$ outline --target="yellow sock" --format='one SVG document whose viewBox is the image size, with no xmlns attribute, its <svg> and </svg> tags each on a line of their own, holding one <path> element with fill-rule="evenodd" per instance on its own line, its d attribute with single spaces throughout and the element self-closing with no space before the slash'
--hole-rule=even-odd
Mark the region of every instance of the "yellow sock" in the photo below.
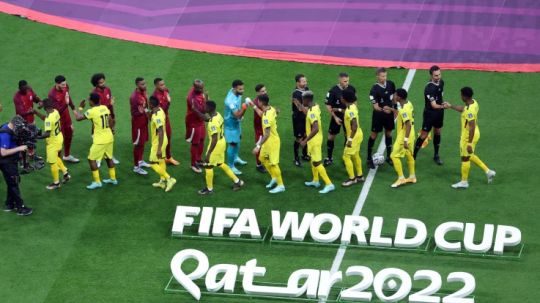
<svg viewBox="0 0 540 303">
<path fill-rule="evenodd" d="M 213 190 L 213 181 L 214 173 L 213 168 L 206 168 L 205 170 L 205 174 L 206 186 L 208 190 Z"/>
<path fill-rule="evenodd" d="M 262 161 L 262 163 L 265 168 L 270 175 L 272 179 L 275 179 L 276 178 L 270 164 L 267 160 L 263 160 L 265 161 Z"/>
<path fill-rule="evenodd" d="M 59 183 L 59 169 L 57 163 L 55 163 L 51 164 L 51 167 L 50 167 L 53 180 L 53 183 Z"/>
<path fill-rule="evenodd" d="M 349 179 L 354 179 L 355 177 L 354 173 L 353 162 L 350 155 L 343 155 L 343 160 L 345 165 L 346 171 L 348 175 Z"/>
<path fill-rule="evenodd" d="M 483 161 L 481 161 L 479 157 L 475 155 L 472 155 L 469 160 L 478 166 L 486 173 L 490 170 L 489 169 Z"/>
<path fill-rule="evenodd" d="M 232 179 L 234 183 L 238 182 L 239 180 L 239 178 L 235 175 L 227 164 L 224 163 L 220 165 L 220 167 L 230 179 Z"/>
<path fill-rule="evenodd" d="M 464 161 L 466 162 L 462 162 L 461 167 L 461 173 L 462 177 L 461 180 L 464 181 L 468 181 L 468 179 L 470 168 L 470 161 Z"/>
<path fill-rule="evenodd" d="M 324 165 L 321 164 L 316 167 L 316 168 L 319 174 L 323 181 L 324 181 L 325 185 L 329 185 L 333 183 L 331 181 L 327 174 L 326 169 L 325 171 Z"/>
<path fill-rule="evenodd" d="M 311 166 L 313 178 L 313 182 L 319 182 L 319 175 L 318 170 L 313 164 L 312 162 Z"/>
<path fill-rule="evenodd" d="M 109 175 L 110 179 L 115 180 L 116 180 L 116 172 L 114 167 L 110 168 L 109 169 Z"/>
<path fill-rule="evenodd" d="M 359 154 L 355 154 L 352 159 L 357 173 L 357 176 L 361 176 L 363 175 L 362 162 Z"/>
<path fill-rule="evenodd" d="M 99 170 L 94 170 L 96 171 L 92 171 L 92 174 L 94 182 L 99 183 L 101 182 L 100 177 Z"/>
<path fill-rule="evenodd" d="M 159 164 L 163 172 L 162 178 L 166 179 L 166 180 L 170 178 L 170 176 L 167 172 L 167 167 L 166 163 L 164 159 L 160 159 L 162 160 L 159 160 Z"/>
<path fill-rule="evenodd" d="M 408 168 L 409 172 L 409 176 L 415 176 L 415 160 L 410 150 L 406 150 L 405 154 L 407 159 Z"/>
<path fill-rule="evenodd" d="M 161 163 L 158 164 L 154 163 L 152 165 L 151 163 L 151 168 L 159 175 L 161 179 L 169 179 L 170 177 L 167 173 L 165 169 L 162 167 Z"/>
<path fill-rule="evenodd" d="M 62 158 L 60 157 L 58 157 L 56 163 L 57 166 L 64 174 L 67 173 L 68 170 L 67 169 L 63 163 Z"/>
<path fill-rule="evenodd" d="M 402 166 L 401 159 L 397 157 L 391 157 L 392 160 L 394 165 L 394 168 L 399 178 L 403 178 L 404 177 L 403 170 Z"/>
<path fill-rule="evenodd" d="M 281 171 L 278 165 L 273 165 L 272 164 L 271 169 L 273 173 L 273 178 L 275 178 L 278 186 L 282 186 L 284 185 L 281 173 Z"/>
</svg>

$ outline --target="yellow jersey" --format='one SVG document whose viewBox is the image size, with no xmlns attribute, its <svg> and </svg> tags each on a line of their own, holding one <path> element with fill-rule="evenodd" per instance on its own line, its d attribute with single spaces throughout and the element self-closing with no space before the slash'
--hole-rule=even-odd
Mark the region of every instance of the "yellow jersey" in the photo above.
<svg viewBox="0 0 540 303">
<path fill-rule="evenodd" d="M 309 108 L 309 109 L 306 116 L 306 135 L 310 136 L 309 135 L 311 132 L 312 125 L 316 122 L 318 122 L 318 130 L 317 134 L 308 141 L 309 143 L 313 144 L 317 143 L 318 144 L 322 144 L 323 137 L 322 132 L 323 127 L 322 126 L 321 117 L 321 113 L 320 109 L 318 105 L 314 105 Z"/>
<path fill-rule="evenodd" d="M 270 128 L 270 135 L 268 139 L 267 138 L 267 142 L 274 142 L 279 141 L 279 135 L 277 131 L 277 122 L 276 120 L 277 114 L 276 110 L 272 107 L 271 106 L 263 113 L 262 118 L 262 124 L 263 132 L 266 128 Z"/>
<path fill-rule="evenodd" d="M 167 145 L 168 140 L 165 128 L 166 116 L 164 112 L 160 107 L 157 112 L 151 114 L 151 127 L 152 145 L 157 147 L 159 143 L 159 139 L 158 130 L 161 126 L 162 127 L 163 135 L 163 147 Z"/>
<path fill-rule="evenodd" d="M 410 120 L 411 125 L 411 129 L 409 135 L 409 137 L 414 136 L 414 116 L 413 114 L 414 108 L 411 101 L 407 101 L 407 103 L 403 105 L 399 110 L 398 108 L 397 123 L 397 138 L 401 139 L 405 138 L 406 127 L 405 123 Z"/>
<path fill-rule="evenodd" d="M 224 137 L 224 130 L 223 126 L 224 124 L 224 120 L 221 114 L 217 112 L 216 111 L 216 115 L 212 117 L 211 118 L 208 122 L 207 129 L 208 136 L 211 143 L 211 139 L 214 134 L 217 134 L 218 144 L 221 140 L 225 140 Z"/>
<path fill-rule="evenodd" d="M 347 137 L 350 138 L 354 139 L 356 138 L 361 135 L 361 132 L 359 122 L 358 109 L 356 104 L 351 104 L 345 109 L 344 118 L 344 120 L 346 132 Z M 356 118 L 357 128 L 354 138 L 351 137 L 352 129 L 352 121 Z"/>
<path fill-rule="evenodd" d="M 103 105 L 92 107 L 84 113 L 85 117 L 93 123 L 93 144 L 107 144 L 113 142 L 114 138 L 111 129 L 109 125 L 109 120 L 110 112 L 108 108 Z"/>
<path fill-rule="evenodd" d="M 45 132 L 49 131 L 51 133 L 50 134 L 48 138 L 46 138 L 46 143 L 49 144 L 56 144 L 60 143 L 60 145 L 63 141 L 63 135 L 61 131 L 60 120 L 60 115 L 56 109 L 52 111 L 54 112 L 48 113 L 48 114 L 44 121 L 44 130 Z"/>
<path fill-rule="evenodd" d="M 461 114 L 461 140 L 469 142 L 469 127 L 468 123 L 471 121 L 475 121 L 475 131 L 474 136 L 477 137 L 481 134 L 480 133 L 477 119 L 478 117 L 479 106 L 476 100 L 473 99 L 473 103 L 465 106 L 463 111 Z"/>
</svg>

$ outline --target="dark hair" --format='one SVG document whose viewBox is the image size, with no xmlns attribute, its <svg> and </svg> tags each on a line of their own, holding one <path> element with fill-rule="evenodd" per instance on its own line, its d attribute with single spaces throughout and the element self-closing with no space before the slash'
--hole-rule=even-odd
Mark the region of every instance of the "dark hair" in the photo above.
<svg viewBox="0 0 540 303">
<path fill-rule="evenodd" d="M 298 82 L 300 81 L 300 79 L 305 77 L 305 75 L 303 74 L 297 74 L 295 77 L 295 81 Z"/>
<path fill-rule="evenodd" d="M 376 69 L 376 73 L 377 77 L 380 73 L 385 73 L 387 72 L 386 68 L 382 67 L 380 67 Z"/>
<path fill-rule="evenodd" d="M 397 96 L 398 96 L 402 99 L 407 99 L 408 95 L 407 91 L 404 88 L 400 88 L 396 90 L 396 92 Z"/>
<path fill-rule="evenodd" d="M 465 87 L 461 88 L 461 95 L 467 98 L 472 98 L 474 93 L 472 88 L 470 87 Z"/>
<path fill-rule="evenodd" d="M 157 107 L 159 104 L 159 100 L 154 96 L 150 96 L 149 101 L 149 102 L 153 107 Z"/>
<path fill-rule="evenodd" d="M 19 90 L 23 88 L 23 87 L 28 85 L 27 81 L 25 80 L 20 80 L 18 83 Z"/>
<path fill-rule="evenodd" d="M 142 77 L 137 77 L 135 80 L 135 82 L 136 86 L 139 82 L 144 81 L 144 78 Z"/>
<path fill-rule="evenodd" d="M 340 72 L 339 75 L 340 78 L 349 77 L 348 73 L 344 72 Z"/>
<path fill-rule="evenodd" d="M 264 87 L 266 86 L 263 84 L 257 84 L 255 87 L 255 91 L 258 92 Z"/>
<path fill-rule="evenodd" d="M 440 68 L 440 67 L 436 65 L 433 65 L 429 70 L 430 75 L 434 74 L 432 73 L 441 69 Z"/>
<path fill-rule="evenodd" d="M 47 109 L 48 108 L 52 108 L 54 107 L 54 103 L 51 99 L 47 98 L 46 98 L 42 100 L 43 107 Z"/>
<path fill-rule="evenodd" d="M 89 97 L 90 101 L 95 104 L 99 104 L 100 102 L 100 95 L 96 93 L 90 93 Z"/>
<path fill-rule="evenodd" d="M 95 73 L 91 78 L 91 84 L 95 87 L 97 87 L 98 83 L 101 79 L 105 79 L 105 75 L 102 73 Z"/>
<path fill-rule="evenodd" d="M 159 77 L 158 77 L 154 79 L 154 85 L 155 85 L 161 81 L 163 81 L 163 79 Z"/>
<path fill-rule="evenodd" d="M 210 100 L 206 102 L 206 106 L 213 111 L 216 110 L 216 103 L 213 101 Z"/>
<path fill-rule="evenodd" d="M 269 105 L 268 104 L 270 100 L 268 95 L 266 94 L 260 96 L 259 95 L 258 100 L 265 105 Z"/>
<path fill-rule="evenodd" d="M 306 91 L 302 93 L 302 100 L 308 100 L 312 101 L 314 99 L 314 95 L 312 91 Z"/>
<path fill-rule="evenodd" d="M 56 84 L 59 84 L 67 80 L 66 79 L 63 75 L 59 75 L 57 76 L 56 76 L 54 80 Z"/>
<path fill-rule="evenodd" d="M 346 101 L 351 103 L 356 101 L 357 100 L 355 92 L 348 88 L 344 90 L 343 89 L 342 96 L 345 101 Z"/>
<path fill-rule="evenodd" d="M 235 88 L 238 86 L 242 85 L 245 83 L 241 80 L 237 79 L 236 81 L 235 79 L 232 83 L 232 87 Z"/>
</svg>

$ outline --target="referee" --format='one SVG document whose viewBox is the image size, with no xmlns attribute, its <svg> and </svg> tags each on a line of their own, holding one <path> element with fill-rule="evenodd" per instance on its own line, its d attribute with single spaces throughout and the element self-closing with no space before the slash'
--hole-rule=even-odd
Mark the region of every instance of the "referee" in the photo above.
<svg viewBox="0 0 540 303">
<path fill-rule="evenodd" d="M 441 133 L 443 125 L 444 115 L 443 97 L 444 89 L 444 81 L 442 80 L 440 68 L 436 65 L 433 65 L 429 71 L 431 78 L 425 87 L 424 93 L 425 101 L 425 106 L 423 114 L 423 121 L 421 133 L 415 144 L 413 157 L 416 159 L 418 152 L 421 148 L 424 141 L 433 127 L 434 131 L 434 136 L 433 140 L 434 150 L 434 160 L 436 164 L 441 165 L 444 163 L 440 158 L 439 153 L 439 148 L 441 140 Z"/>
<path fill-rule="evenodd" d="M 301 166 L 298 150 L 300 147 L 300 143 L 306 136 L 306 131 L 305 127 L 306 121 L 306 114 L 302 110 L 302 94 L 309 89 L 307 86 L 307 78 L 302 74 L 297 74 L 295 77 L 296 85 L 295 89 L 292 94 L 292 112 L 293 130 L 295 138 L 294 147 L 294 164 L 299 167 Z M 307 146 L 304 146 L 302 150 L 302 160 L 306 161 L 310 161 L 310 158 L 307 153 Z"/>
<path fill-rule="evenodd" d="M 368 141 L 368 150 L 367 157 L 368 165 L 371 169 L 375 169 L 372 157 L 373 148 L 378 135 L 384 128 L 385 132 L 385 142 L 387 155 L 386 162 L 393 167 L 393 163 L 390 156 L 392 151 L 392 132 L 395 127 L 394 118 L 394 113 L 390 110 L 385 110 L 384 107 L 394 107 L 392 101 L 396 88 L 394 82 L 387 80 L 387 70 L 384 68 L 378 68 L 376 71 L 376 76 L 377 82 L 372 87 L 370 93 L 370 99 L 373 107 L 371 131 L 370 137 Z"/>
<path fill-rule="evenodd" d="M 341 128 L 343 127 L 345 134 L 344 117 L 344 113 L 347 106 L 341 102 L 342 93 L 346 89 L 352 91 L 356 96 L 356 91 L 354 87 L 349 84 L 349 75 L 343 72 L 339 74 L 338 83 L 327 92 L 325 104 L 327 109 L 331 116 L 331 119 L 329 125 L 327 143 L 327 157 L 324 161 L 324 167 L 333 164 L 333 159 L 334 141 L 337 134 L 339 134 Z"/>
</svg>

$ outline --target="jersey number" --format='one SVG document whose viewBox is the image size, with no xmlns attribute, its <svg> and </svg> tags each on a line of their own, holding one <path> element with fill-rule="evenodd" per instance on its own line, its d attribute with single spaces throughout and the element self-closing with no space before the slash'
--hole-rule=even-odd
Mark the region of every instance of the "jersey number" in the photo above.
<svg viewBox="0 0 540 303">
<path fill-rule="evenodd" d="M 56 137 L 60 132 L 60 122 L 58 121 L 55 124 L 55 126 L 54 133 Z"/>
<path fill-rule="evenodd" d="M 99 116 L 101 117 L 102 127 L 103 129 L 108 128 L 109 128 L 109 114 L 107 114 Z"/>
</svg>

